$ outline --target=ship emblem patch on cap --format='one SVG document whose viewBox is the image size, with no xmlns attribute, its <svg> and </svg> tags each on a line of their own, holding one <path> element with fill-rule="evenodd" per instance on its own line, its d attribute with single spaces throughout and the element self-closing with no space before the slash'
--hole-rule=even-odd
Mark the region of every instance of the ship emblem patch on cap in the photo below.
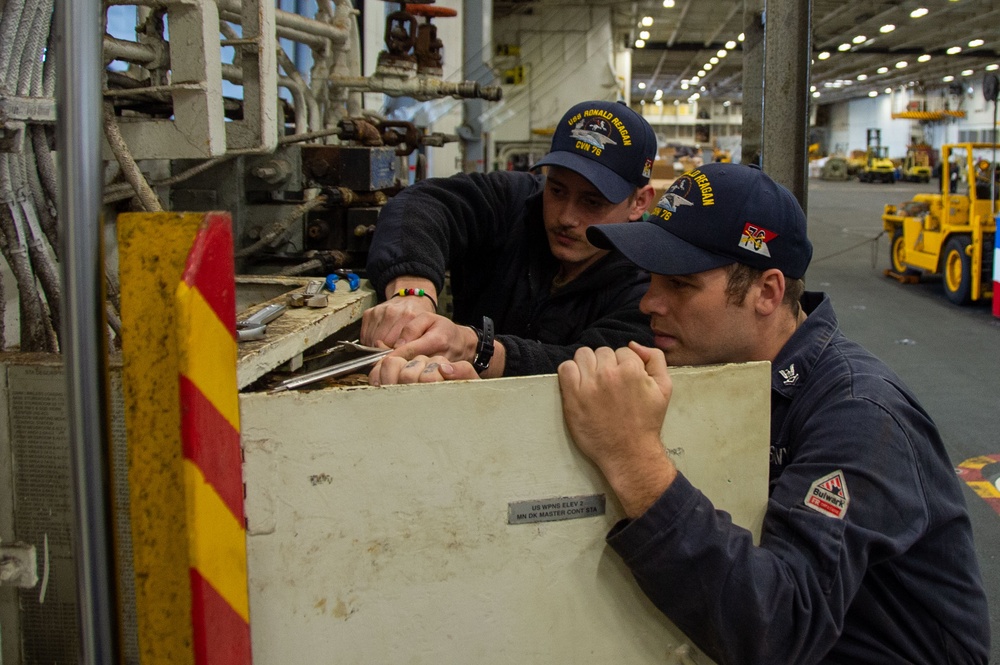
<svg viewBox="0 0 1000 665">
<path fill-rule="evenodd" d="M 739 246 L 752 252 L 769 257 L 771 256 L 767 243 L 777 237 L 776 233 L 760 227 L 748 221 L 745 225 L 741 238 L 739 242 Z"/>
<path fill-rule="evenodd" d="M 603 150 L 606 144 L 618 144 L 610 137 L 611 129 L 611 123 L 602 117 L 589 117 L 581 120 L 576 124 L 571 132 L 571 136 L 584 142 Z"/>
<path fill-rule="evenodd" d="M 668 190 L 660 199 L 657 204 L 658 207 L 671 212 L 676 212 L 679 207 L 684 206 L 692 206 L 693 203 L 679 194 Z"/>
<path fill-rule="evenodd" d="M 843 518 L 849 506 L 850 498 L 842 471 L 838 470 L 813 482 L 804 501 L 804 505 L 820 513 L 839 519 Z"/>
<path fill-rule="evenodd" d="M 642 176 L 647 179 L 651 177 L 651 172 L 653 164 L 653 159 L 646 159 L 642 173 Z"/>
</svg>

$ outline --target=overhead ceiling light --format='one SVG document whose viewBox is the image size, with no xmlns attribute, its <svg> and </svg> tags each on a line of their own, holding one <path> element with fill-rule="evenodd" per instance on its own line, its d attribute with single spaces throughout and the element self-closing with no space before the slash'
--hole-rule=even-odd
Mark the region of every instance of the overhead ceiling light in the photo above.
<svg viewBox="0 0 1000 665">
<path fill-rule="evenodd" d="M 950 82 L 954 81 L 954 76 L 950 75 L 943 77 L 942 81 L 945 82 Z"/>
<path fill-rule="evenodd" d="M 706 63 L 703 67 L 704 70 L 706 71 L 710 71 L 713 67 L 714 66 L 710 63 Z"/>
<path fill-rule="evenodd" d="M 851 40 L 855 44 L 860 44 L 866 41 L 866 36 L 862 35 L 858 35 Z"/>
<path fill-rule="evenodd" d="M 709 59 L 709 63 L 715 65 L 713 64 L 717 64 L 719 62 L 719 58 L 714 56 L 713 57 Z"/>
<path fill-rule="evenodd" d="M 896 69 L 901 69 L 907 67 L 908 63 L 905 61 L 900 61 L 895 64 Z"/>
<path fill-rule="evenodd" d="M 642 18 L 641 23 L 642 26 L 647 27 L 651 26 L 653 23 L 653 18 L 650 16 L 646 16 Z"/>
<path fill-rule="evenodd" d="M 645 99 L 641 99 L 643 100 L 640 100 L 640 105 L 644 106 L 646 104 L 646 100 Z"/>
<path fill-rule="evenodd" d="M 838 46 L 838 50 L 843 52 L 846 51 L 850 50 L 851 46 L 851 45 L 847 43 L 844 43 Z"/>
<path fill-rule="evenodd" d="M 825 60 L 829 58 L 831 54 L 827 51 L 822 51 L 817 56 L 819 60 Z"/>
<path fill-rule="evenodd" d="M 967 77 L 971 76 L 974 72 L 974 70 L 970 69 L 966 69 L 961 72 L 962 77 Z"/>
<path fill-rule="evenodd" d="M 661 89 L 657 89 L 654 95 L 654 99 L 661 99 L 663 95 L 663 90 Z"/>
<path fill-rule="evenodd" d="M 636 48 L 644 48 L 645 44 L 646 44 L 644 40 L 640 39 L 637 39 L 634 44 Z"/>
<path fill-rule="evenodd" d="M 870 97 L 877 97 L 878 93 L 877 91 L 873 90 L 868 93 L 869 98 Z"/>
<path fill-rule="evenodd" d="M 877 69 L 877 73 L 880 74 L 884 74 L 888 72 L 889 71 L 888 67 L 883 66 Z"/>
<path fill-rule="evenodd" d="M 650 34 L 648 31 L 644 30 L 639 33 L 639 38 L 643 40 L 647 40 L 650 38 Z"/>
<path fill-rule="evenodd" d="M 821 97 L 820 96 L 820 92 L 816 91 L 812 92 L 812 97 L 817 98 Z"/>
<path fill-rule="evenodd" d="M 700 77 L 698 76 L 693 76 L 692 78 L 691 76 L 690 83 L 693 84 L 697 83 L 700 81 Z"/>
<path fill-rule="evenodd" d="M 885 88 L 884 93 L 886 94 L 890 94 L 892 93 L 892 89 L 890 88 Z"/>
<path fill-rule="evenodd" d="M 885 24 L 879 28 L 880 33 L 885 34 L 889 33 L 895 30 L 896 26 L 892 24 Z"/>
<path fill-rule="evenodd" d="M 657 100 L 655 103 L 656 106 L 661 107 L 662 107 L 663 104 L 662 100 Z"/>
<path fill-rule="evenodd" d="M 917 60 L 922 63 L 928 61 L 932 59 L 932 56 L 928 54 L 924 54 L 920 56 L 919 56 Z"/>
<path fill-rule="evenodd" d="M 689 84 L 685 81 L 686 82 L 682 82 L 681 87 L 682 90 L 686 90 L 689 89 Z"/>
<path fill-rule="evenodd" d="M 867 79 L 869 77 L 865 74 L 860 74 L 857 76 L 857 80 L 859 81 L 863 81 Z"/>
<path fill-rule="evenodd" d="M 723 102 L 723 107 L 725 107 L 727 108 L 731 106 L 731 102 L 728 100 L 727 100 Z"/>
<path fill-rule="evenodd" d="M 732 49 L 736 47 L 737 43 L 731 40 L 726 42 L 725 47 L 727 49 Z"/>
<path fill-rule="evenodd" d="M 996 64 L 990 64 L 985 67 L 986 72 L 987 71 L 996 71 L 999 67 L 1000 69 L 1000 65 Z"/>
<path fill-rule="evenodd" d="M 737 39 L 739 42 L 743 42 L 745 38 L 745 33 L 742 33 L 742 32 L 738 35 Z"/>
<path fill-rule="evenodd" d="M 971 48 L 976 48 L 983 45 L 985 40 L 981 39 L 973 39 L 967 44 Z"/>
<path fill-rule="evenodd" d="M 679 106 L 680 102 L 680 100 L 676 99 L 673 101 L 673 105 L 675 106 Z"/>
<path fill-rule="evenodd" d="M 716 57 L 719 58 L 725 58 L 728 54 L 728 53 L 725 49 L 721 49 L 717 52 Z"/>
<path fill-rule="evenodd" d="M 646 83 L 644 82 L 639 82 L 637 87 L 641 90 L 644 90 L 646 87 Z"/>
<path fill-rule="evenodd" d="M 953 55 L 961 52 L 962 48 L 958 46 L 954 46 L 947 49 L 946 52 L 949 55 Z"/>
<path fill-rule="evenodd" d="M 701 86 L 700 89 L 702 92 L 706 91 L 706 86 Z"/>
<path fill-rule="evenodd" d="M 910 12 L 910 18 L 919 18 L 924 16 L 928 14 L 928 9 L 920 7 L 922 8 L 917 8 Z"/>
<path fill-rule="evenodd" d="M 816 87 L 815 85 L 811 86 L 810 87 L 810 92 L 815 92 L 817 88 Z"/>
<path fill-rule="evenodd" d="M 675 5 L 675 0 L 663 0 L 662 6 L 665 8 L 673 8 Z"/>
</svg>

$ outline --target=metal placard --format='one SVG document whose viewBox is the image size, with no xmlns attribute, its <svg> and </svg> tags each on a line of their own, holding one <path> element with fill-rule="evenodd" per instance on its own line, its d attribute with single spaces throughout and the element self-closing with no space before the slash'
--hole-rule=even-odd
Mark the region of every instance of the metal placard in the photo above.
<svg viewBox="0 0 1000 665">
<path fill-rule="evenodd" d="M 508 503 L 508 524 L 519 524 L 558 521 L 605 515 L 606 498 L 603 494 L 526 500 Z"/>
</svg>

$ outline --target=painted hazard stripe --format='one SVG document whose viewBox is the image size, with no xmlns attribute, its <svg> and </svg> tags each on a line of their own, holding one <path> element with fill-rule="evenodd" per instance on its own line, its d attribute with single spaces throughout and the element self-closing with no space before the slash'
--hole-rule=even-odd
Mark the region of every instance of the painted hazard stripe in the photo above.
<svg viewBox="0 0 1000 665">
<path fill-rule="evenodd" d="M 231 225 L 228 215 L 211 213 L 206 216 L 192 246 L 176 296 L 178 316 L 179 378 L 191 593 L 193 645 L 196 665 L 235 665 L 251 663 L 245 523 L 243 511 L 242 461 L 239 446 L 239 413 L 236 374 L 235 289 Z"/>
<path fill-rule="evenodd" d="M 1000 453 L 971 458 L 959 464 L 956 469 L 959 476 L 976 494 L 990 505 L 994 511 L 1000 514 L 1000 491 L 994 482 L 984 476 L 982 472 L 985 467 L 1000 463 Z"/>
<path fill-rule="evenodd" d="M 211 486 L 207 484 L 197 465 L 186 459 L 185 464 L 185 481 L 189 510 L 190 552 L 190 567 L 204 578 L 246 623 L 249 619 L 247 581 L 247 567 L 244 529 Z"/>
</svg>

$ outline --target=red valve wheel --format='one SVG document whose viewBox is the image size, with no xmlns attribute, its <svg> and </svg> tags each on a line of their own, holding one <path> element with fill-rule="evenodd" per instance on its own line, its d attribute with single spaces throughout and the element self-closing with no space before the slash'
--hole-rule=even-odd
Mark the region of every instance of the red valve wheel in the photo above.
<svg viewBox="0 0 1000 665">
<path fill-rule="evenodd" d="M 450 8 L 441 6 L 437 6 L 429 4 L 405 4 L 405 10 L 412 15 L 430 18 L 449 17 L 454 17 L 458 14 L 457 10 Z"/>
</svg>

